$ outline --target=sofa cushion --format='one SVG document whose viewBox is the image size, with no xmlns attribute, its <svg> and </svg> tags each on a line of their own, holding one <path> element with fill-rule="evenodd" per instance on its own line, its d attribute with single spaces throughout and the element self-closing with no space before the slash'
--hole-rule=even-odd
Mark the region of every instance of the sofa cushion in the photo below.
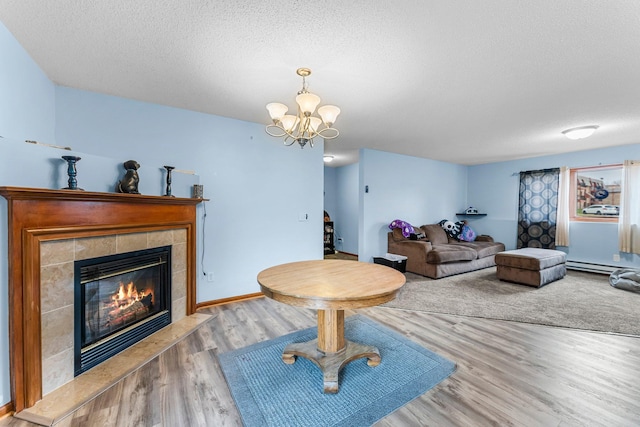
<svg viewBox="0 0 640 427">
<path fill-rule="evenodd" d="M 469 261 L 475 260 L 477 258 L 477 254 L 475 250 L 461 246 L 446 244 L 442 244 L 440 245 L 433 245 L 433 249 L 427 253 L 427 258 L 426 256 L 427 263 L 434 264 L 440 264 L 452 262 Z"/>
<path fill-rule="evenodd" d="M 400 228 L 396 228 L 392 230 L 392 236 L 395 241 L 399 241 L 404 240 L 406 239 L 403 234 L 401 229 Z"/>
<path fill-rule="evenodd" d="M 473 242 L 455 242 L 449 243 L 452 245 L 466 247 L 470 248 L 475 250 L 477 254 L 477 258 L 483 258 L 494 255 L 505 250 L 505 246 L 501 243 L 481 241 L 475 241 Z"/>
<path fill-rule="evenodd" d="M 428 225 L 422 225 L 420 228 L 424 231 L 426 235 L 428 240 L 433 244 L 445 244 L 449 241 L 447 235 L 439 224 L 430 224 Z"/>
</svg>

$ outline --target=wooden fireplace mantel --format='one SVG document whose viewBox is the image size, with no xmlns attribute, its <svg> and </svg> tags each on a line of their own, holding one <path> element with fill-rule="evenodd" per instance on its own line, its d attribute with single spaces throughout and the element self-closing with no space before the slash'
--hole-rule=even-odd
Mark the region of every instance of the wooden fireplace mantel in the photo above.
<svg viewBox="0 0 640 427">
<path fill-rule="evenodd" d="M 8 220 L 9 322 L 11 389 L 13 409 L 17 412 L 34 405 L 42 396 L 40 285 L 40 242 L 45 241 L 177 229 L 185 228 L 187 232 L 187 269 L 186 310 L 187 316 L 196 312 L 196 206 L 205 199 L 64 190 L 14 187 L 0 187 L 0 193 L 7 201 Z"/>
</svg>

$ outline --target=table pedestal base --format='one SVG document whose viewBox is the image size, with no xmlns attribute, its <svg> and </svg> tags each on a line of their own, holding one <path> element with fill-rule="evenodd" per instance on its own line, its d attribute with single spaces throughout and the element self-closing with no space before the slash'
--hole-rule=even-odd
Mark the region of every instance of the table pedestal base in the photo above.
<svg viewBox="0 0 640 427">
<path fill-rule="evenodd" d="M 282 359 L 286 364 L 294 364 L 297 356 L 304 357 L 317 365 L 323 373 L 324 393 L 337 393 L 339 388 L 338 379 L 340 370 L 348 363 L 359 358 L 368 358 L 367 364 L 372 367 L 378 366 L 381 361 L 380 353 L 376 347 L 364 345 L 350 341 L 345 340 L 345 347 L 341 350 L 337 352 L 323 352 L 318 349 L 318 340 L 316 339 L 303 343 L 294 343 L 287 345 L 282 354 Z"/>
</svg>

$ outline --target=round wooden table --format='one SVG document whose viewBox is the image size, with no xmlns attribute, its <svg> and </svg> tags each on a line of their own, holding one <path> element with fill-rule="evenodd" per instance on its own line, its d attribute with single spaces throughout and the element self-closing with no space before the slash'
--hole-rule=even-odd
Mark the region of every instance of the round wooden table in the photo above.
<svg viewBox="0 0 640 427">
<path fill-rule="evenodd" d="M 263 293 L 269 298 L 289 305 L 317 309 L 318 338 L 304 343 L 291 343 L 284 349 L 282 358 L 285 363 L 291 364 L 295 362 L 297 356 L 305 357 L 315 363 L 323 371 L 324 393 L 338 393 L 338 375 L 343 366 L 356 359 L 366 357 L 370 366 L 377 366 L 381 360 L 378 348 L 346 340 L 344 334 L 344 310 L 374 306 L 393 300 L 399 290 L 405 284 L 405 276 L 396 270 L 382 265 L 361 262 L 340 260 L 316 260 L 290 263 L 271 267 L 259 273 L 257 279 Z"/>
</svg>

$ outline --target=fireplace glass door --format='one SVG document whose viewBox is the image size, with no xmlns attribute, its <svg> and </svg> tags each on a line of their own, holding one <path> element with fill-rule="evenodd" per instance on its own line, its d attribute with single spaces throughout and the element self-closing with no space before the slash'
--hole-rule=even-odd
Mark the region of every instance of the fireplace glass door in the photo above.
<svg viewBox="0 0 640 427">
<path fill-rule="evenodd" d="M 75 367 L 76 375 L 92 367 L 170 323 L 170 260 L 171 246 L 157 248 L 76 262 L 75 269 L 76 292 L 75 317 Z"/>
</svg>

